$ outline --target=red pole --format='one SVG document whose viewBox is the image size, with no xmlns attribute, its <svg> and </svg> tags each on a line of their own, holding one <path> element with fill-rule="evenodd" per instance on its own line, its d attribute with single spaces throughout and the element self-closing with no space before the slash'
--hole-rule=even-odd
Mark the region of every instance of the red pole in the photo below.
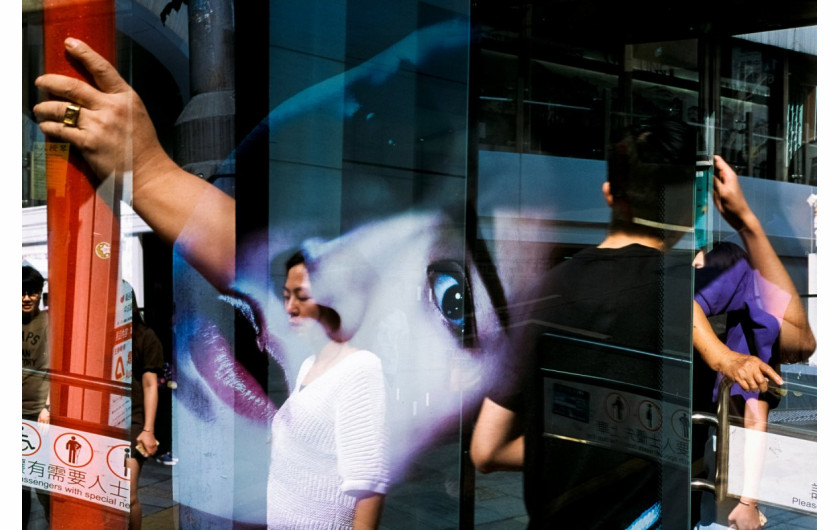
<svg viewBox="0 0 840 530">
<path fill-rule="evenodd" d="M 58 376 L 55 381 L 80 381 L 111 380 L 111 362 L 114 345 L 115 310 L 120 287 L 119 267 L 120 224 L 119 213 L 120 188 L 111 182 L 100 184 L 79 154 L 65 144 L 47 144 L 47 208 L 50 297 L 50 331 L 51 369 Z M 44 37 L 45 71 L 93 81 L 65 52 L 63 41 L 70 36 L 84 40 L 113 64 L 115 57 L 115 21 L 113 0 L 44 0 Z M 108 426 L 111 393 L 86 384 L 54 383 L 51 387 L 51 403 L 53 423 L 94 433 L 127 439 L 127 431 Z M 118 528 L 127 526 L 128 514 L 93 504 L 53 495 L 50 519 L 51 526 L 63 528 Z"/>
</svg>

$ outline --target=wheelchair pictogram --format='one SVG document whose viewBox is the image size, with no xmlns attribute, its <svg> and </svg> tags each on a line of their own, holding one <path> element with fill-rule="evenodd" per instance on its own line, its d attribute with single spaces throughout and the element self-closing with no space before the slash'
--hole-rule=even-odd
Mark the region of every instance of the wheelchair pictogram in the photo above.
<svg viewBox="0 0 840 530">
<path fill-rule="evenodd" d="M 42 441 L 40 434 L 36 428 L 27 423 L 22 423 L 22 456 L 30 456 L 38 452 L 41 447 Z"/>
</svg>

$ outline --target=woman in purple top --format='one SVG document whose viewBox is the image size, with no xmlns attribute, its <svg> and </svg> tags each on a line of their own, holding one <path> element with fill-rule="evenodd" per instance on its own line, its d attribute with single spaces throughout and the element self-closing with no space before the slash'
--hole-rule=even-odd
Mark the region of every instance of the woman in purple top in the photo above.
<svg viewBox="0 0 840 530">
<path fill-rule="evenodd" d="M 732 395 L 744 420 L 745 433 L 744 456 L 744 486 L 739 500 L 717 504 L 704 499 L 698 528 L 726 528 L 735 523 L 740 530 L 761 529 L 763 516 L 758 509 L 757 495 L 764 450 L 764 439 L 770 407 L 776 404 L 778 398 L 768 392 L 770 379 L 779 386 L 785 383 L 771 364 L 803 362 L 816 349 L 816 342 L 794 284 L 772 247 L 758 219 L 752 211 L 741 189 L 737 175 L 722 158 L 715 156 L 714 202 L 723 217 L 740 236 L 744 249 L 730 243 L 720 244 L 706 256 L 699 255 L 695 263 L 697 267 L 694 306 L 695 315 L 693 340 L 695 348 L 709 367 L 718 373 L 717 382 L 725 375 L 733 380 Z M 704 315 L 708 316 L 726 313 L 727 318 L 725 343 L 719 341 Z M 717 399 L 717 383 L 713 392 L 713 400 Z"/>
<path fill-rule="evenodd" d="M 761 294 L 774 289 L 751 265 L 747 254 L 741 247 L 729 242 L 723 242 L 716 245 L 703 259 L 703 266 L 698 268 L 695 274 L 695 300 L 706 316 L 726 314 L 726 329 L 725 344 L 732 351 L 755 356 L 773 367 L 779 364 L 777 339 L 780 333 L 780 319 L 769 312 L 772 308 L 766 306 Z M 745 400 L 759 397 L 759 392 L 746 390 L 736 383 L 732 387 L 731 396 L 740 396 Z M 723 374 L 718 373 L 712 396 L 713 401 L 717 401 L 717 390 Z M 766 393 L 761 393 L 763 400 Z"/>
</svg>

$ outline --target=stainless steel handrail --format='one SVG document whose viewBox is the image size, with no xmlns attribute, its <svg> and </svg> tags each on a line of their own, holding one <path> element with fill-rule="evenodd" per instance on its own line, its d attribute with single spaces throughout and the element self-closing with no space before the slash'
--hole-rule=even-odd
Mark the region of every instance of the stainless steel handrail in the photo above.
<svg viewBox="0 0 840 530">
<path fill-rule="evenodd" d="M 714 480 L 695 478 L 691 479 L 691 489 L 695 491 L 705 491 L 714 493 L 717 501 L 723 500 L 725 496 L 725 485 L 728 478 L 728 470 L 722 463 L 728 461 L 729 445 L 729 423 L 728 412 L 730 392 L 732 381 L 724 377 L 719 386 L 717 408 L 717 413 L 696 412 L 692 414 L 692 423 L 696 425 L 704 424 L 717 428 L 716 455 L 716 467 Z"/>
</svg>

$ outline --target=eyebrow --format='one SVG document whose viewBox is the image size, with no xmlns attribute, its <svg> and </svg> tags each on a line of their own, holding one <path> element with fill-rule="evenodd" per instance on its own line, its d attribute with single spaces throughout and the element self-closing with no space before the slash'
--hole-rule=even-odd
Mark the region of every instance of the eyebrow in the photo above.
<svg viewBox="0 0 840 530">
<path fill-rule="evenodd" d="M 474 268 L 485 287 L 496 315 L 502 327 L 507 328 L 509 321 L 509 313 L 507 305 L 507 300 L 504 287 L 499 276 L 497 267 L 490 253 L 485 240 L 477 237 L 467 238 L 467 244 L 474 266 Z"/>
<path fill-rule="evenodd" d="M 475 270 L 486 288 L 492 306 L 501 326 L 507 328 L 509 321 L 509 313 L 505 291 L 495 263 L 490 252 L 485 239 L 480 238 L 478 232 L 478 214 L 472 201 L 467 201 L 465 216 L 466 233 L 465 238 L 467 249 L 472 258 Z"/>
</svg>

